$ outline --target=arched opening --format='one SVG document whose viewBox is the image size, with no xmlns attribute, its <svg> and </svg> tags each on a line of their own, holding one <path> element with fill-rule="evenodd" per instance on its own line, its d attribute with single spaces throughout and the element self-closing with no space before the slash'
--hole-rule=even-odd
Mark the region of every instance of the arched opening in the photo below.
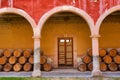
<svg viewBox="0 0 120 80">
<path fill-rule="evenodd" d="M 119 42 L 120 44 L 119 40 L 120 41 L 118 36 L 120 35 L 119 32 L 120 28 L 119 30 L 120 26 L 119 27 L 120 23 L 120 18 L 119 20 L 120 16 L 120 11 L 116 11 L 118 12 L 115 12 L 107 16 L 104 20 L 101 25 L 100 32 L 101 37 L 100 40 L 100 46 L 104 48 L 112 47 L 115 48 L 119 47 Z"/>
<path fill-rule="evenodd" d="M 0 41 L 1 41 L 0 45 L 1 43 L 0 47 L 3 48 L 15 48 L 13 49 L 18 48 L 24 48 L 22 49 L 32 48 L 33 50 L 33 41 L 32 37 L 33 35 L 33 31 L 31 26 L 29 22 L 23 17 L 17 14 L 9 13 L 5 14 L 1 14 L 0 17 L 0 29 L 1 27 L 0 31 L 1 29 L 0 33 L 1 31 L 0 38 L 1 36 Z"/>
<path fill-rule="evenodd" d="M 18 14 L 12 13 L 6 12 L 8 13 L 1 13 L 0 16 L 0 48 L 5 50 L 2 56 L 3 57 L 7 55 L 9 55 L 9 53 L 11 53 L 10 56 L 7 56 L 7 60 L 6 63 L 0 65 L 3 66 L 3 71 L 6 71 L 7 68 L 7 71 L 25 71 L 27 64 L 26 63 L 29 63 L 28 60 L 30 57 L 30 55 L 33 56 L 33 54 L 34 53 L 30 52 L 31 54 L 28 56 L 25 55 L 27 54 L 23 52 L 28 49 L 29 49 L 33 50 L 34 48 L 34 42 L 32 38 L 33 34 L 33 30 L 31 25 L 28 21 L 27 19 L 22 16 Z M 5 51 L 7 50 L 11 49 L 14 50 L 10 52 L 5 55 Z M 20 52 L 20 56 L 17 55 L 19 55 L 19 50 L 17 49 L 21 49 Z M 30 71 L 32 71 L 32 66 L 31 64 Z M 18 50 L 18 52 L 15 53 L 15 50 Z M 24 61 L 22 64 L 22 60 L 23 61 L 25 60 L 25 64 Z M 14 67 L 17 66 L 18 66 L 18 68 Z M 15 57 L 14 58 L 14 59 L 11 58 Z M 14 60 L 15 58 L 15 62 Z M 28 70 L 28 67 L 27 68 Z"/>
<path fill-rule="evenodd" d="M 43 26 L 41 33 L 41 49 L 43 50 L 44 54 L 45 55 L 51 58 L 53 62 L 53 67 L 56 68 L 62 68 L 60 67 L 68 68 L 69 66 L 73 68 L 74 67 L 76 68 L 78 65 L 77 58 L 81 58 L 82 56 L 86 54 L 87 50 L 87 49 L 91 48 L 91 38 L 89 37 L 91 34 L 90 29 L 87 23 L 83 18 L 78 15 L 71 12 L 61 11 L 63 12 L 56 13 L 49 17 Z"/>
<path fill-rule="evenodd" d="M 119 49 L 117 48 L 120 48 L 120 42 L 119 38 L 120 34 L 120 11 L 115 11 L 113 12 L 106 17 L 103 21 L 100 27 L 100 35 L 101 35 L 99 44 L 100 46 L 100 48 L 104 48 L 107 52 L 106 55 L 102 56 L 102 60 L 101 65 L 104 64 L 107 66 L 101 66 L 101 71 L 119 71 L 119 66 L 118 66 L 120 62 L 119 58 L 120 58 L 119 54 L 117 53 L 119 53 Z"/>
</svg>

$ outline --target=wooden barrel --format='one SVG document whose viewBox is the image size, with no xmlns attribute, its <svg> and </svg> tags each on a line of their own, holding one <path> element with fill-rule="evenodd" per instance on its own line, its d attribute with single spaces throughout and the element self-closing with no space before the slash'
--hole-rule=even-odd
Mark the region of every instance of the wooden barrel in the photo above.
<svg viewBox="0 0 120 80">
<path fill-rule="evenodd" d="M 7 63 L 7 58 L 3 56 L 4 57 L 0 57 L 0 65 L 5 65 L 3 64 Z"/>
<path fill-rule="evenodd" d="M 22 67 L 20 63 L 16 63 L 15 65 L 14 63 L 13 69 L 14 71 L 19 72 L 22 68 Z"/>
<path fill-rule="evenodd" d="M 118 67 L 116 63 L 113 62 L 109 64 L 108 67 L 110 71 L 117 71 Z"/>
<path fill-rule="evenodd" d="M 120 55 L 116 55 L 113 59 L 115 63 L 120 64 Z"/>
<path fill-rule="evenodd" d="M 93 63 L 92 62 L 88 64 L 88 70 L 91 71 L 93 70 Z"/>
<path fill-rule="evenodd" d="M 45 56 L 40 56 L 40 64 L 45 64 L 47 61 L 47 57 Z"/>
<path fill-rule="evenodd" d="M 3 66 L 1 64 L 0 66 L 0 71 L 2 71 L 3 70 Z"/>
<path fill-rule="evenodd" d="M 100 62 L 100 70 L 103 71 L 107 71 L 107 66 L 104 62 Z"/>
<path fill-rule="evenodd" d="M 32 67 L 32 64 L 28 63 L 25 63 L 23 67 L 23 70 L 26 71 L 26 72 L 31 71 Z"/>
<path fill-rule="evenodd" d="M 103 57 L 103 61 L 107 64 L 110 64 L 112 61 L 112 59 L 110 55 L 107 55 Z"/>
<path fill-rule="evenodd" d="M 87 54 L 91 57 L 92 57 L 92 49 L 91 48 L 87 50 Z"/>
<path fill-rule="evenodd" d="M 107 50 L 109 55 L 112 57 L 116 56 L 117 54 L 117 50 L 112 48 L 108 48 Z"/>
<path fill-rule="evenodd" d="M 17 58 L 15 56 L 11 56 L 11 58 L 10 56 L 8 62 L 11 64 L 15 64 L 17 62 Z"/>
<path fill-rule="evenodd" d="M 25 64 L 27 62 L 27 58 L 23 56 L 21 56 L 20 58 L 19 56 L 18 62 L 21 64 Z"/>
<path fill-rule="evenodd" d="M 87 64 L 91 62 L 92 60 L 92 58 L 90 56 L 86 55 L 85 55 L 82 60 L 83 60 L 83 62 Z"/>
<path fill-rule="evenodd" d="M 100 57 L 104 57 L 107 53 L 107 51 L 106 50 L 101 48 L 100 50 L 99 48 L 99 55 Z"/>
<path fill-rule="evenodd" d="M 34 57 L 32 56 L 30 56 L 28 60 L 30 64 L 33 64 L 34 62 Z"/>
<path fill-rule="evenodd" d="M 20 57 L 22 55 L 23 51 L 22 49 L 18 49 L 14 50 L 13 56 L 14 55 L 16 57 Z"/>
<path fill-rule="evenodd" d="M 4 53 L 3 53 L 5 57 L 9 57 L 12 56 L 14 50 L 12 49 L 8 49 L 4 50 Z"/>
<path fill-rule="evenodd" d="M 87 71 L 87 67 L 85 63 L 81 63 L 78 67 L 78 70 L 83 72 Z"/>
<path fill-rule="evenodd" d="M 46 63 L 44 64 L 43 65 L 44 71 L 51 71 L 52 69 L 52 65 L 50 63 Z"/>
<path fill-rule="evenodd" d="M 29 57 L 33 54 L 33 53 L 32 49 L 26 49 L 25 51 L 24 49 L 23 55 L 28 58 Z"/>
<path fill-rule="evenodd" d="M 12 65 L 8 63 L 6 63 L 3 67 L 3 71 L 7 72 L 12 70 Z"/>
<path fill-rule="evenodd" d="M 4 50 L 2 49 L 0 49 L 0 57 L 2 57 L 4 52 Z"/>
</svg>

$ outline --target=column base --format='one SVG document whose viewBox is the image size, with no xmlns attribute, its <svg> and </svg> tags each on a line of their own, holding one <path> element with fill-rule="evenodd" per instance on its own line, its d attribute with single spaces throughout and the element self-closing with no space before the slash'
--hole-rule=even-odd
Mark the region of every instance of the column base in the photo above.
<svg viewBox="0 0 120 80">
<path fill-rule="evenodd" d="M 93 70 L 92 72 L 92 76 L 102 76 L 102 72 L 99 70 Z"/>
<path fill-rule="evenodd" d="M 39 70 L 34 71 L 32 73 L 32 77 L 41 77 L 41 71 Z"/>
</svg>

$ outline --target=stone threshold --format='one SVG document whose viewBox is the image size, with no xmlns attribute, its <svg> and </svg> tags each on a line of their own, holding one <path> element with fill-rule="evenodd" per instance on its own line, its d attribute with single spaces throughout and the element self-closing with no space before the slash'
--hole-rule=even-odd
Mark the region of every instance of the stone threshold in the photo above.
<svg viewBox="0 0 120 80">
<path fill-rule="evenodd" d="M 82 77 L 85 78 L 83 77 L 89 78 L 93 77 L 92 76 L 90 71 L 82 72 L 78 71 L 75 69 L 54 69 L 53 71 L 49 71 L 49 72 L 42 71 L 42 77 L 64 77 L 62 78 L 67 77 L 65 78 L 70 77 L 77 77 L 75 78 L 79 77 L 77 78 Z M 0 72 L 0 77 L 32 77 L 32 71 L 30 72 Z M 111 72 L 110 71 L 106 72 L 102 72 L 103 76 L 101 77 L 120 77 L 120 71 L 115 72 Z"/>
</svg>

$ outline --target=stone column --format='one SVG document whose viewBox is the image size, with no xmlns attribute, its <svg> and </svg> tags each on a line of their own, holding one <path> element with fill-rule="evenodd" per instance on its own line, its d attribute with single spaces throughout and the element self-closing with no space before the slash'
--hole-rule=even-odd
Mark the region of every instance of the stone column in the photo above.
<svg viewBox="0 0 120 80">
<path fill-rule="evenodd" d="M 99 39 L 100 35 L 93 35 L 92 37 L 91 35 L 92 41 L 92 45 L 93 59 L 93 65 L 92 76 L 97 76 L 101 75 L 100 67 L 99 58 L 99 44 L 98 37 Z"/>
<path fill-rule="evenodd" d="M 41 76 L 40 63 L 40 38 L 41 37 L 37 36 L 32 37 L 34 38 L 34 69 L 32 75 L 34 77 L 40 77 Z"/>
</svg>

